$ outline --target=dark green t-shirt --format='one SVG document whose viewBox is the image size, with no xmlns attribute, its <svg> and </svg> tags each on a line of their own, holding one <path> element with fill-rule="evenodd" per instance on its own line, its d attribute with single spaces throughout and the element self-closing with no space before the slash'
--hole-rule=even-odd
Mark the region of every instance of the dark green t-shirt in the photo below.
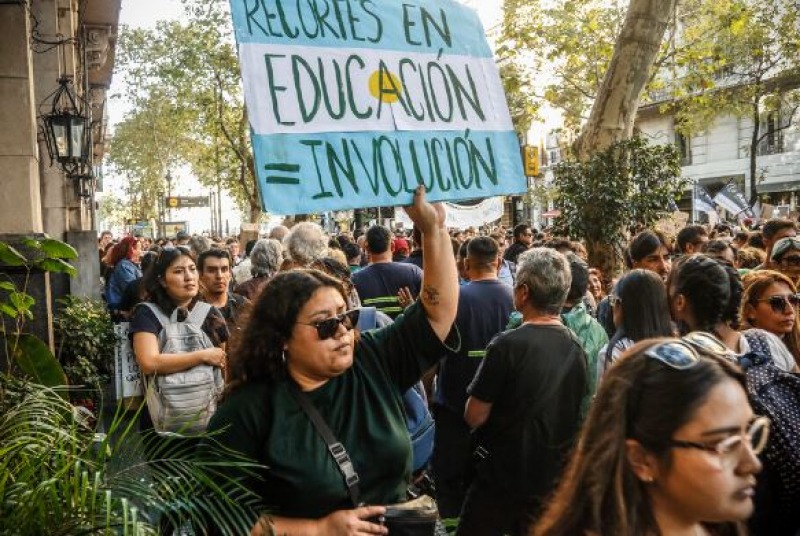
<svg viewBox="0 0 800 536">
<path fill-rule="evenodd" d="M 403 500 L 411 470 L 411 447 L 405 423 L 401 394 L 419 380 L 423 373 L 444 355 L 448 346 L 458 346 L 459 338 L 455 329 L 448 337 L 447 346 L 441 342 L 431 328 L 421 304 L 414 304 L 390 326 L 362 334 L 356 347 L 353 367 L 316 390 L 307 393 L 337 438 L 346 448 L 360 478 L 361 500 L 368 504 L 389 504 Z M 290 517 L 319 518 L 339 509 L 352 507 L 342 475 L 312 423 L 289 393 L 285 381 L 275 385 L 264 383 L 246 385 L 236 390 L 221 404 L 209 425 L 209 431 L 223 430 L 216 438 L 225 446 L 234 449 L 268 467 L 261 475 L 262 480 L 242 475 L 244 484 L 263 498 L 263 505 L 274 513 Z"/>
</svg>

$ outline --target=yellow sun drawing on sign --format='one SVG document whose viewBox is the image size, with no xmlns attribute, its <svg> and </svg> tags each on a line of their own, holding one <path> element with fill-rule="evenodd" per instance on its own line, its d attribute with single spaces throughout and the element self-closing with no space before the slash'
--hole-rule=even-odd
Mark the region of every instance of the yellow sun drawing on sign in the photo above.
<svg viewBox="0 0 800 536">
<path fill-rule="evenodd" d="M 382 75 L 379 69 L 371 74 L 368 84 L 370 93 L 373 97 L 382 101 L 390 104 L 398 101 L 399 95 L 403 90 L 402 84 L 399 78 L 394 74 L 386 72 Z"/>
</svg>

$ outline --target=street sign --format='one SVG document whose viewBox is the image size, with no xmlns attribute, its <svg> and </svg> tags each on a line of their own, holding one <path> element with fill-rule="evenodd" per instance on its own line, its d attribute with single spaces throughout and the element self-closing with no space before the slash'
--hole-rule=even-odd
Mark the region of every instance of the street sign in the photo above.
<svg viewBox="0 0 800 536">
<path fill-rule="evenodd" d="M 526 145 L 523 148 L 524 171 L 526 176 L 538 176 L 539 172 L 538 146 Z"/>
<path fill-rule="evenodd" d="M 194 208 L 209 207 L 209 198 L 206 196 L 173 196 L 165 198 L 165 205 L 169 208 Z"/>
</svg>

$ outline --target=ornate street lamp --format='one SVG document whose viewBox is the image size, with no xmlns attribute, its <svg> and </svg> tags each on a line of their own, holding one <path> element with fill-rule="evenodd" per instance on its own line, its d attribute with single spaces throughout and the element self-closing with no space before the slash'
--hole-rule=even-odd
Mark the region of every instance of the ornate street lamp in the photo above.
<svg viewBox="0 0 800 536">
<path fill-rule="evenodd" d="M 93 198 L 96 181 L 94 172 L 90 166 L 85 164 L 78 164 L 73 172 L 68 174 L 67 177 L 74 184 L 76 195 L 79 197 L 87 200 Z"/>
<path fill-rule="evenodd" d="M 51 109 L 46 113 L 40 114 L 44 123 L 48 151 L 52 163 L 57 161 L 68 175 L 78 175 L 82 164 L 89 164 L 90 159 L 89 128 L 87 113 L 88 107 L 82 99 L 75 94 L 71 77 L 63 76 L 58 81 L 59 87 L 49 96 L 45 99 L 45 103 L 52 99 Z"/>
</svg>

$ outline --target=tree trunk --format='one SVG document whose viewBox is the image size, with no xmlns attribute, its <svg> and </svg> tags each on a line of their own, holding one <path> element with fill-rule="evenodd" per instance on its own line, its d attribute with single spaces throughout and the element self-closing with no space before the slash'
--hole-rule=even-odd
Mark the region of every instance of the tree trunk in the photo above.
<svg viewBox="0 0 800 536">
<path fill-rule="evenodd" d="M 608 279 L 610 280 L 622 273 L 624 269 L 624 265 L 613 245 L 607 242 L 600 242 L 588 239 L 586 239 L 586 245 L 588 256 L 588 262 L 590 266 L 599 268 Z"/>
<path fill-rule="evenodd" d="M 575 151 L 580 161 L 586 161 L 589 155 L 607 148 L 614 143 L 631 137 L 641 94 L 650 76 L 650 71 L 660 48 L 663 37 L 677 0 L 631 0 L 621 32 L 616 41 L 611 61 L 591 111 L 590 117 L 575 145 Z"/>
<path fill-rule="evenodd" d="M 749 176 L 750 194 L 749 202 L 751 207 L 755 205 L 757 198 L 757 159 L 758 153 L 760 122 L 760 112 L 759 107 L 760 97 L 754 96 L 752 104 L 752 116 L 753 124 L 751 136 L 749 160 L 750 178 Z"/>
</svg>

